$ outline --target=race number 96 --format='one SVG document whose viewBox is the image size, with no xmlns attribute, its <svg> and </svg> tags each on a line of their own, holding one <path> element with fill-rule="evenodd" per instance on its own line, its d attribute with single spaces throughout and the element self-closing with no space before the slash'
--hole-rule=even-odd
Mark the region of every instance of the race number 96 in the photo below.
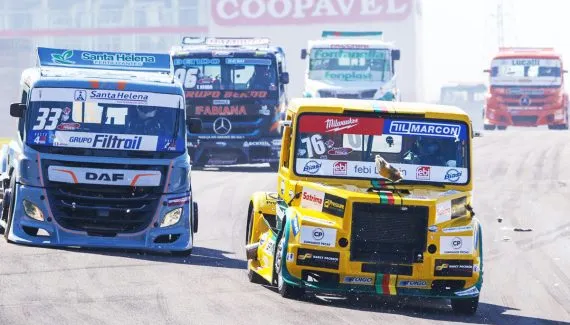
<svg viewBox="0 0 570 325">
<path fill-rule="evenodd" d="M 189 88 L 193 88 L 197 85 L 197 80 L 198 68 L 180 68 L 175 70 L 174 75 L 183 83 L 183 87 L 187 89 Z"/>
</svg>

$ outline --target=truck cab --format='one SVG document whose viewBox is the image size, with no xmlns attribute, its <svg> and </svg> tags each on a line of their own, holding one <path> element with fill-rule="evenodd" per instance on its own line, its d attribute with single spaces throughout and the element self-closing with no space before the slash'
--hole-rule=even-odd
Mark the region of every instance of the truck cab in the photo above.
<svg viewBox="0 0 570 325">
<path fill-rule="evenodd" d="M 383 32 L 355 32 L 323 31 L 322 39 L 309 41 L 308 48 L 301 51 L 301 59 L 307 59 L 307 65 L 305 75 L 305 84 L 304 97 L 362 99 L 375 99 L 387 101 L 400 101 L 400 94 L 397 84 L 395 64 L 400 58 L 400 51 L 393 44 L 383 41 Z"/>
<path fill-rule="evenodd" d="M 171 51 L 176 76 L 183 84 L 185 92 L 188 117 L 200 118 L 204 126 L 200 134 L 188 134 L 188 147 L 194 166 L 217 165 L 231 165 L 249 163 L 267 163 L 275 169 L 279 161 L 280 141 L 281 136 L 279 124 L 288 100 L 286 89 L 290 77 L 286 71 L 285 54 L 280 47 L 271 46 L 269 38 L 218 38 L 184 37 L 181 46 L 174 46 Z"/>
<path fill-rule="evenodd" d="M 552 48 L 501 48 L 491 62 L 491 68 L 483 71 L 489 74 L 490 85 L 485 107 L 484 126 L 485 130 L 503 130 L 510 126 L 534 127 L 543 125 L 547 125 L 549 129 L 568 129 L 569 120 L 568 113 L 568 95 L 564 87 L 564 70 L 561 56 Z"/>
<path fill-rule="evenodd" d="M 482 228 L 472 209 L 472 192 L 474 179 L 472 169 L 472 127 L 468 116 L 460 108 L 430 104 L 359 100 L 310 98 L 292 100 L 284 122 L 283 141 L 276 191 L 254 193 L 249 201 L 245 240 L 249 280 L 255 283 L 275 284 L 283 298 L 298 298 L 310 291 L 314 293 L 400 295 L 450 299 L 454 311 L 471 315 L 476 311 L 483 280 Z"/>
<path fill-rule="evenodd" d="M 38 65 L 22 72 L 20 102 L 10 105 L 10 115 L 17 119 L 18 131 L 13 141 L 3 148 L 1 177 L 3 198 L 0 223 L 7 241 L 33 245 L 144 249 L 186 255 L 191 253 L 198 220 L 197 204 L 192 197 L 190 166 L 186 144 L 186 128 L 195 133 L 201 129 L 199 121 L 186 119 L 184 94 L 181 84 L 174 78 L 171 57 L 167 54 L 100 52 L 39 47 L 37 51 Z"/>
<path fill-rule="evenodd" d="M 458 82 L 460 83 L 448 83 L 441 87 L 440 94 L 439 104 L 444 105 L 456 106 L 462 109 L 470 116 L 474 130 L 479 130 L 483 128 L 483 123 L 485 99 L 487 94 L 487 86 L 482 83 Z"/>
</svg>

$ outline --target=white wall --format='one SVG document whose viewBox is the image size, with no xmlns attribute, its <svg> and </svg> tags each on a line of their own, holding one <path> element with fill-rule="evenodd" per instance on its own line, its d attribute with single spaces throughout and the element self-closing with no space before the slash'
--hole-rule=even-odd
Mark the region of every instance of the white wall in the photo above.
<svg viewBox="0 0 570 325">
<path fill-rule="evenodd" d="M 385 40 L 394 42 L 401 50 L 402 56 L 396 67 L 399 77 L 398 84 L 402 92 L 402 99 L 408 101 L 423 100 L 423 86 L 421 32 L 421 0 L 212 0 L 208 6 L 210 19 L 208 23 L 210 36 L 247 37 L 270 37 L 273 44 L 284 48 L 291 79 L 289 90 L 291 97 L 301 96 L 303 86 L 305 62 L 300 59 L 300 50 L 306 46 L 309 39 L 319 39 L 323 30 L 383 31 Z"/>
</svg>

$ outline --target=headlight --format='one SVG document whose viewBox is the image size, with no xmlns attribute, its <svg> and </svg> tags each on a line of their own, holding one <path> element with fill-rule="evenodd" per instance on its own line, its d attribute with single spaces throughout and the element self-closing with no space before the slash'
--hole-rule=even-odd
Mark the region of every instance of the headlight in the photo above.
<svg viewBox="0 0 570 325">
<path fill-rule="evenodd" d="M 25 199 L 24 198 L 23 203 L 24 211 L 27 216 L 33 219 L 40 221 L 44 221 L 44 216 L 41 210 L 36 205 L 29 201 Z"/>
<path fill-rule="evenodd" d="M 182 207 L 170 211 L 164 216 L 163 221 L 162 221 L 160 226 L 163 227 L 167 227 L 175 224 L 179 222 L 182 215 L 183 208 Z"/>
</svg>

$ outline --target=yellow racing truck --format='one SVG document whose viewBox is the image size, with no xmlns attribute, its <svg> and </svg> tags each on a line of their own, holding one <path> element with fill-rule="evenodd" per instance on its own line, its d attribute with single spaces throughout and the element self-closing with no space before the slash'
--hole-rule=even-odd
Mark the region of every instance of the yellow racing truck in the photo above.
<svg viewBox="0 0 570 325">
<path fill-rule="evenodd" d="M 252 195 L 247 215 L 246 247 L 249 280 L 254 283 L 276 284 L 281 295 L 287 298 L 300 298 L 307 290 L 317 293 L 395 295 L 449 298 L 454 312 L 469 314 L 476 313 L 483 280 L 482 229 L 472 210 L 472 129 L 468 115 L 459 108 L 429 104 L 342 99 L 307 98 L 293 100 L 282 123 L 283 135 L 276 192 L 257 192 Z"/>
</svg>

